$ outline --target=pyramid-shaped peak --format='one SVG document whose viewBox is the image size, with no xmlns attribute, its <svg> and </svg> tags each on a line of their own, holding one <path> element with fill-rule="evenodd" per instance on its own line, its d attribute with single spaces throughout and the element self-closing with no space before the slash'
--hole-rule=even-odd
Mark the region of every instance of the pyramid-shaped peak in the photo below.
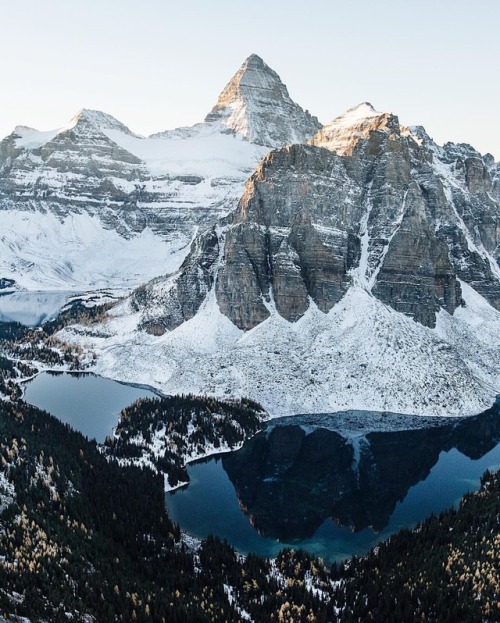
<svg viewBox="0 0 500 623">
<path fill-rule="evenodd" d="M 243 65 L 246 66 L 251 66 L 264 68 L 268 68 L 267 64 L 264 61 L 260 56 L 254 53 L 251 53 L 244 62 Z"/>
<path fill-rule="evenodd" d="M 321 127 L 317 119 L 304 110 L 290 98 L 287 88 L 276 72 L 272 69 L 257 54 L 250 54 L 222 91 L 215 106 L 206 118 L 205 122 L 221 124 L 223 131 L 232 132 L 251 142 L 271 147 L 279 147 L 294 142 L 303 142 L 312 136 Z"/>
<path fill-rule="evenodd" d="M 255 54 L 251 54 L 243 63 L 220 94 L 216 107 L 224 107 L 238 100 L 247 100 L 251 97 L 253 89 L 274 89 L 281 97 L 289 97 L 286 86 L 282 82 L 278 74 L 274 71 L 264 62 L 262 58 Z"/>
<path fill-rule="evenodd" d="M 279 75 L 259 56 L 256 54 L 251 54 L 243 63 L 235 74 L 230 82 L 234 80 L 239 82 L 243 81 L 245 83 L 250 84 L 253 79 L 261 80 L 265 77 L 266 79 L 281 84 L 286 91 L 286 87 L 282 82 Z"/>
</svg>

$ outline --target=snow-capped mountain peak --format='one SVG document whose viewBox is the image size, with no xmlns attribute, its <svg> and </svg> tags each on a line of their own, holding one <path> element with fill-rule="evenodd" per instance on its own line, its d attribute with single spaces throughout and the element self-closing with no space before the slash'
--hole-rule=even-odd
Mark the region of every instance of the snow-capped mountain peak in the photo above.
<svg viewBox="0 0 500 623">
<path fill-rule="evenodd" d="M 248 141 L 270 147 L 274 147 L 297 142 L 304 142 L 321 127 L 317 119 L 305 111 L 290 98 L 287 88 L 281 80 L 278 74 L 273 70 L 256 54 L 251 54 L 244 62 L 220 94 L 216 104 L 204 121 L 219 124 L 227 131 L 239 134 Z"/>
<path fill-rule="evenodd" d="M 363 102 L 349 109 L 342 115 L 335 119 L 339 121 L 344 120 L 348 125 L 352 125 L 353 122 L 362 120 L 373 117 L 377 117 L 383 114 L 375 109 L 370 102 Z"/>
<path fill-rule="evenodd" d="M 100 134 L 107 131 L 116 130 L 128 136 L 137 136 L 129 130 L 129 128 L 112 116 L 101 111 L 82 108 L 75 114 L 65 126 L 55 129 L 46 131 L 42 131 L 23 125 L 16 126 L 11 136 L 15 139 L 15 147 L 26 149 L 38 149 L 54 139 L 60 135 L 64 136 L 69 131 L 77 132 L 79 134 L 86 134 L 98 132 Z"/>
<path fill-rule="evenodd" d="M 363 102 L 358 105 L 349 109 L 343 114 L 335 118 L 327 124 L 310 140 L 310 144 L 328 149 L 342 155 L 351 155 L 357 143 L 362 139 L 367 138 L 372 131 L 381 130 L 388 133 L 399 132 L 399 121 L 395 115 L 385 112 L 379 112 L 368 102 Z"/>
<path fill-rule="evenodd" d="M 118 130 L 129 135 L 133 135 L 133 134 L 128 127 L 111 115 L 98 110 L 82 108 L 73 116 L 68 125 L 61 129 L 60 132 L 62 132 L 78 127 L 90 126 L 101 131 L 106 130 Z"/>
</svg>

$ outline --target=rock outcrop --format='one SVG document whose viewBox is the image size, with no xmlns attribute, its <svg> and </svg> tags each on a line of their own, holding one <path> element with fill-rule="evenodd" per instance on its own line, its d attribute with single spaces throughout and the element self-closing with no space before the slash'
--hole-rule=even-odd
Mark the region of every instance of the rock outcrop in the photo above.
<svg viewBox="0 0 500 623">
<path fill-rule="evenodd" d="M 203 262 L 212 266 L 209 288 L 213 287 L 220 310 L 240 329 L 250 330 L 268 318 L 273 310 L 292 323 L 301 318 L 313 302 L 322 312 L 328 312 L 354 283 L 359 285 L 388 305 L 432 329 L 441 308 L 451 314 L 462 302 L 460 281 L 467 282 L 499 310 L 500 271 L 497 260 L 500 222 L 500 203 L 495 198 L 496 170 L 488 156 L 483 158 L 469 147 L 448 144 L 440 149 L 422 130 L 401 128 L 396 115 L 376 113 L 370 105 L 362 104 L 320 131 L 309 145 L 294 145 L 272 151 L 266 156 L 248 182 L 238 208 L 207 236 L 218 236 L 219 256 L 203 255 Z M 154 285 L 145 289 L 160 308 L 199 308 L 203 300 L 200 287 L 181 290 L 175 284 L 164 301 Z M 194 254 L 171 283 L 177 284 L 193 273 Z M 168 328 L 178 326 L 170 321 Z"/>
<path fill-rule="evenodd" d="M 312 137 L 322 127 L 317 119 L 291 100 L 286 87 L 278 76 L 259 56 L 252 54 L 246 60 L 221 93 L 216 104 L 204 121 L 210 123 L 219 123 L 229 131 L 239 134 L 251 142 L 270 147 L 277 147 L 292 143 L 301 143 Z"/>
<path fill-rule="evenodd" d="M 370 103 L 364 102 L 350 109 L 324 126 L 315 136 L 310 139 L 309 143 L 319 147 L 325 147 L 341 155 L 352 155 L 353 151 L 359 140 L 369 138 L 371 132 L 378 130 L 385 132 L 399 131 L 399 125 L 398 118 L 391 114 L 377 112 Z"/>
</svg>

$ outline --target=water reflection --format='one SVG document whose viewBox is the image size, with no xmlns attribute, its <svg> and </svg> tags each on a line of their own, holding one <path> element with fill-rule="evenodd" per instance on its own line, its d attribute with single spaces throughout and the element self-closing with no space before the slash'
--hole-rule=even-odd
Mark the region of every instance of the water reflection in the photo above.
<svg viewBox="0 0 500 623">
<path fill-rule="evenodd" d="M 425 429 L 388 432 L 374 432 L 344 436 L 338 432 L 319 428 L 309 431 L 298 425 L 273 426 L 246 443 L 240 451 L 225 455 L 222 459 L 223 466 L 235 488 L 241 508 L 261 535 L 285 542 L 299 541 L 312 536 L 328 517 L 341 526 L 349 526 L 355 533 L 369 527 L 378 533 L 388 525 L 398 502 L 403 500 L 411 487 L 425 480 L 444 453 L 449 453 L 447 460 L 461 454 L 475 461 L 497 446 L 500 440 L 500 419 L 498 402 L 495 407 L 480 415 Z M 439 491 L 428 491 L 429 496 L 446 498 L 446 488 L 454 496 L 456 479 L 465 479 L 473 475 L 451 469 L 439 482 Z M 441 511 L 439 498 L 430 506 Z"/>
<path fill-rule="evenodd" d="M 9 294 L 0 295 L 0 322 L 17 322 L 29 326 L 35 326 L 43 322 L 56 316 L 68 299 L 74 293 L 61 291 L 53 292 L 47 292 L 16 292 Z"/>
<path fill-rule="evenodd" d="M 38 375 L 31 381 L 26 383 L 24 398 L 27 402 L 47 411 L 83 434 L 102 443 L 117 424 L 120 411 L 140 398 L 150 398 L 156 396 L 154 392 L 146 388 L 129 385 L 87 373 L 54 373 L 46 372 Z"/>
</svg>

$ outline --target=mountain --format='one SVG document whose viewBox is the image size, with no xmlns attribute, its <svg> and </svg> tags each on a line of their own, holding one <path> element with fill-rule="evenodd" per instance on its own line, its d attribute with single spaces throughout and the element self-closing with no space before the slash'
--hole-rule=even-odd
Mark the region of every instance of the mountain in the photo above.
<svg viewBox="0 0 500 623">
<path fill-rule="evenodd" d="M 326 148 L 335 152 L 340 155 L 352 155 L 354 149 L 360 138 L 368 138 L 371 132 L 376 130 L 389 131 L 398 129 L 398 118 L 391 114 L 377 112 L 369 102 L 363 102 L 347 111 L 324 126 L 309 142 L 313 145 Z"/>
<path fill-rule="evenodd" d="M 435 327 L 437 311 L 444 309 L 451 313 L 462 303 L 460 280 L 469 283 L 496 308 L 500 309 L 500 272 L 498 261 L 500 234 L 499 194 L 486 162 L 471 148 L 451 145 L 441 149 L 429 139 L 421 144 L 390 115 L 373 115 L 370 109 L 364 122 L 356 114 L 353 131 L 348 130 L 349 113 L 326 128 L 342 127 L 351 144 L 347 149 L 337 130 L 327 133 L 323 129 L 311 142 L 320 142 L 323 147 L 296 145 L 273 151 L 265 157 L 247 184 L 238 209 L 230 215 L 221 235 L 214 228 L 199 238 L 176 279 L 160 321 L 170 330 L 193 315 L 214 283 L 220 308 L 240 329 L 251 330 L 271 315 L 270 306 L 291 323 L 302 317 L 312 301 L 324 312 L 329 312 L 354 282 L 398 311 L 408 314 L 425 326 Z M 337 155 L 339 143 L 341 154 L 352 151 L 352 156 Z M 191 284 L 193 271 L 197 276 Z"/>
<path fill-rule="evenodd" d="M 165 271 L 177 268 L 188 250 L 187 246 L 198 228 L 203 229 L 234 209 L 248 177 L 269 148 L 309 139 L 321 127 L 318 122 L 291 100 L 279 76 L 255 54 L 246 60 L 221 94 L 216 105 L 205 121 L 192 127 L 163 132 L 148 138 L 138 136 L 111 115 L 98 111 L 83 109 L 63 128 L 45 133 L 20 125 L 0 143 L 0 228 L 8 233 L 0 242 L 0 278 L 9 278 L 30 289 L 71 289 L 137 285 Z"/>
<path fill-rule="evenodd" d="M 277 147 L 292 143 L 303 143 L 319 130 L 321 126 L 318 120 L 291 100 L 286 87 L 278 76 L 259 56 L 252 54 L 246 60 L 221 93 L 215 106 L 204 121 L 211 123 L 219 123 L 236 134 L 240 134 L 248 141 L 269 147 Z"/>
<path fill-rule="evenodd" d="M 489 155 L 483 157 L 469 145 L 436 145 L 421 128 L 401 128 L 397 116 L 377 113 L 365 103 L 322 129 L 309 144 L 294 145 L 269 152 L 248 181 L 237 209 L 194 239 L 190 252 L 176 273 L 161 277 L 138 289 L 113 315 L 98 339 L 86 336 L 84 329 L 76 339 L 100 353 L 99 372 L 116 378 L 153 383 L 170 393 L 191 392 L 248 396 L 260 402 L 273 415 L 354 409 L 389 410 L 404 413 L 439 415 L 478 413 L 491 404 L 500 389 L 500 271 L 499 264 L 500 220 L 499 167 Z"/>
</svg>

